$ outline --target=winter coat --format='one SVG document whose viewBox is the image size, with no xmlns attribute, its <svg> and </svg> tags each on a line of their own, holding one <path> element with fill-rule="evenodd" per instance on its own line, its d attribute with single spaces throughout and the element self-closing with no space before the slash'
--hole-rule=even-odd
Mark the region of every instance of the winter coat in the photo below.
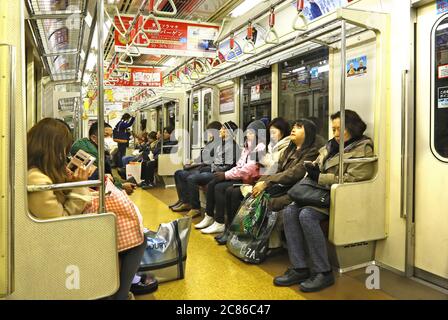
<svg viewBox="0 0 448 320">
<path fill-rule="evenodd" d="M 51 190 L 47 191 L 32 192 L 28 192 L 28 206 L 31 213 L 38 219 L 49 219 L 81 214 L 90 203 L 80 197 L 76 197 L 76 195 L 89 195 L 89 188 L 77 188 L 72 190 L 67 194 L 63 192 L 56 192 Z M 37 168 L 28 169 L 28 183 L 32 185 L 40 185 L 53 184 L 52 180 L 38 169 Z"/>
<path fill-rule="evenodd" d="M 251 154 L 254 153 L 264 153 L 266 148 L 265 143 L 260 143 L 254 148 L 250 148 L 250 146 L 245 147 L 235 167 L 225 172 L 225 180 L 242 180 L 246 184 L 253 184 L 258 179 L 260 175 L 259 170 L 260 166 L 256 159 L 252 159 Z"/>
<path fill-rule="evenodd" d="M 126 129 L 132 126 L 135 120 L 135 116 L 134 118 L 133 116 L 129 122 L 121 120 L 118 122 L 113 131 L 113 139 L 118 143 L 125 143 L 130 140 L 130 136 Z"/>
<path fill-rule="evenodd" d="M 225 140 L 221 140 L 221 143 L 217 142 L 213 143 L 216 147 L 215 151 L 216 153 L 213 163 L 211 165 L 211 172 L 224 172 L 232 168 L 236 165 L 237 160 L 240 156 L 241 150 L 237 143 L 231 138 Z"/>
<path fill-rule="evenodd" d="M 261 170 L 263 175 L 267 175 L 276 173 L 279 160 L 289 145 L 290 143 L 290 136 L 287 136 L 276 143 L 275 145 L 271 143 L 268 146 L 268 151 L 260 163 L 264 166 Z"/>
<path fill-rule="evenodd" d="M 321 146 L 316 140 L 314 144 L 307 148 L 297 150 L 294 144 L 291 142 L 290 146 L 283 154 L 279 161 L 278 166 L 277 173 L 270 175 L 263 175 L 259 181 L 263 181 L 267 183 L 267 189 L 275 184 L 279 184 L 291 187 L 299 181 L 305 176 L 306 172 L 304 165 L 304 161 L 314 161 L 318 155 L 318 151 Z M 271 198 L 271 207 L 273 211 L 279 211 L 288 205 L 292 203 L 292 201 L 287 194 L 285 194 L 280 196 Z"/>
<path fill-rule="evenodd" d="M 319 176 L 318 183 L 329 187 L 333 184 L 339 183 L 339 152 L 329 158 L 331 139 L 327 144 L 319 150 L 319 156 L 315 161 L 318 165 L 321 172 Z M 346 182 L 355 182 L 368 180 L 373 177 L 375 170 L 375 164 L 372 162 L 368 163 L 354 163 L 344 164 L 343 181 Z M 370 157 L 374 156 L 373 149 L 373 142 L 369 137 L 363 136 L 362 138 L 353 142 L 345 147 L 344 152 L 344 159 L 350 159 Z M 314 208 L 325 214 L 329 214 L 329 208 Z"/>
</svg>

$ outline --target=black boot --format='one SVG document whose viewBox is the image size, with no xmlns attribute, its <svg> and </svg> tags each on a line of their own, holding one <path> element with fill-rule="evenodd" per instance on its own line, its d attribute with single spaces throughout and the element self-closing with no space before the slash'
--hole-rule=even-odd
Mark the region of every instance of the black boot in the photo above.
<svg viewBox="0 0 448 320">
<path fill-rule="evenodd" d="M 167 206 L 171 209 L 182 204 L 183 202 L 180 200 L 179 200 L 174 204 Z"/>
<path fill-rule="evenodd" d="M 306 292 L 314 292 L 319 291 L 334 284 L 335 281 L 333 273 L 330 270 L 329 272 L 321 273 L 317 273 L 307 280 L 299 284 L 299 287 L 301 291 Z"/>
<path fill-rule="evenodd" d="M 310 274 L 309 273 L 309 269 L 300 269 L 288 268 L 284 275 L 275 277 L 273 283 L 274 281 L 274 285 L 279 286 L 290 286 L 295 284 L 299 284 L 309 278 Z"/>
</svg>

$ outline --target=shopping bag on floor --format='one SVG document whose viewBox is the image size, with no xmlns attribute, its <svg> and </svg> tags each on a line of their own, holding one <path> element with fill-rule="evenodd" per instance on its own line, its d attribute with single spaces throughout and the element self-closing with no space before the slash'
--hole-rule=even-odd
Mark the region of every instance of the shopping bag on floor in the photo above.
<svg viewBox="0 0 448 320">
<path fill-rule="evenodd" d="M 142 180 L 141 179 L 142 163 L 140 162 L 130 162 L 130 163 L 126 165 L 126 179 L 128 179 L 132 177 L 136 180 L 137 184 L 140 184 Z"/>
<path fill-rule="evenodd" d="M 172 280 L 183 279 L 185 275 L 185 270 L 189 237 L 191 229 L 191 217 L 186 217 L 167 223 L 160 224 L 157 232 L 149 231 L 145 232 L 147 246 L 139 268 L 139 273 L 143 272 L 147 272 L 156 277 L 159 282 L 164 282 Z"/>
<path fill-rule="evenodd" d="M 269 239 L 277 219 L 278 213 L 270 210 L 268 205 L 270 196 L 266 193 L 262 193 L 257 198 L 249 197 L 244 201 L 229 228 L 229 235 L 227 243 L 227 248 L 233 255 L 246 262 L 256 264 L 263 262 L 266 258 L 268 247 Z"/>
</svg>

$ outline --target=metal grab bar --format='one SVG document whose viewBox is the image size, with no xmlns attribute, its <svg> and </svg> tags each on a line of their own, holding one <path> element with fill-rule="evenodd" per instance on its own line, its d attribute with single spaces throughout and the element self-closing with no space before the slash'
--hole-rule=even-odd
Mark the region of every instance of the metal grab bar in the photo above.
<svg viewBox="0 0 448 320">
<path fill-rule="evenodd" d="M 28 185 L 27 187 L 27 191 L 30 192 L 53 191 L 56 190 L 65 190 L 86 187 L 94 187 L 102 185 L 100 180 L 91 180 L 89 181 L 73 182 L 56 184 L 38 185 Z"/>
<path fill-rule="evenodd" d="M 154 13 L 158 14 L 159 16 L 163 16 L 172 17 L 176 15 L 177 15 L 177 8 L 173 0 L 168 0 L 168 3 L 172 6 L 173 10 L 172 12 L 161 11 L 158 9 L 161 4 L 163 0 L 158 0 L 155 4 L 153 10 L 154 8 Z"/>
<path fill-rule="evenodd" d="M 6 234 L 5 240 L 6 240 L 6 268 L 5 272 L 6 276 L 4 284 L 5 284 L 5 288 L 0 288 L 0 291 L 6 290 L 0 293 L 0 296 L 11 294 L 14 290 L 13 270 L 14 264 L 14 257 L 13 253 L 14 243 L 14 227 L 15 201 L 14 197 L 15 179 L 15 165 L 16 160 L 15 141 L 15 107 L 16 75 L 15 71 L 16 67 L 16 48 L 12 45 L 0 43 L 0 47 L 9 47 L 10 65 L 9 72 L 10 82 L 8 98 L 9 118 L 9 139 L 8 143 L 9 147 L 8 153 L 9 157 L 8 184 L 6 223 L 4 227 Z"/>
<path fill-rule="evenodd" d="M 369 163 L 376 162 L 378 161 L 378 157 L 376 156 L 372 157 L 360 158 L 348 159 L 344 159 L 343 162 L 345 164 L 362 163 Z"/>
</svg>

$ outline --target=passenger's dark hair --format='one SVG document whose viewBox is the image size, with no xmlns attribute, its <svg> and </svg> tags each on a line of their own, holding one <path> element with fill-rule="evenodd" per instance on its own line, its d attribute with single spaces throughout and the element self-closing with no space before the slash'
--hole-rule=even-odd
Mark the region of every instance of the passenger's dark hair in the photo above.
<svg viewBox="0 0 448 320">
<path fill-rule="evenodd" d="M 94 122 L 90 127 L 88 132 L 89 138 L 94 135 L 97 136 L 98 136 L 98 122 Z M 105 122 L 104 124 L 104 128 L 112 128 L 109 124 Z"/>
<path fill-rule="evenodd" d="M 125 113 L 124 115 L 123 113 L 121 120 L 127 121 L 128 120 L 132 117 L 131 116 L 129 113 Z"/>
<path fill-rule="evenodd" d="M 167 131 L 171 136 L 172 131 L 173 132 L 175 128 L 172 126 L 168 126 L 164 128 L 163 131 Z"/>
<path fill-rule="evenodd" d="M 27 134 L 27 155 L 28 169 L 36 168 L 49 177 L 53 183 L 65 183 L 67 178 L 65 169 L 67 156 L 73 143 L 73 137 L 67 124 L 62 121 L 52 118 L 44 118 L 31 128 Z"/>
<path fill-rule="evenodd" d="M 349 110 L 345 110 L 345 127 L 353 139 L 358 139 L 362 137 L 367 127 L 366 123 L 365 123 L 355 111 Z M 340 111 L 338 111 L 330 116 L 331 120 L 340 119 Z M 343 133 L 340 134 L 343 135 Z"/>
<path fill-rule="evenodd" d="M 316 125 L 311 121 L 307 119 L 299 119 L 294 122 L 293 126 L 295 126 L 304 127 L 305 133 L 305 140 L 302 145 L 301 148 L 302 149 L 308 148 L 314 144 L 316 137 Z"/>
<path fill-rule="evenodd" d="M 155 141 L 156 139 L 157 141 L 157 133 L 155 131 L 151 131 L 148 135 L 148 140 L 150 139 Z"/>
<path fill-rule="evenodd" d="M 289 135 L 290 133 L 290 128 L 289 124 L 285 119 L 281 117 L 277 117 L 270 122 L 268 126 L 268 130 L 270 130 L 272 126 L 273 127 L 278 128 L 276 129 L 280 130 L 282 137 L 283 138 Z"/>
<path fill-rule="evenodd" d="M 214 121 L 210 123 L 209 123 L 206 128 L 208 130 L 212 129 L 214 130 L 218 130 L 218 131 L 222 128 L 222 124 L 218 121 Z"/>
</svg>

